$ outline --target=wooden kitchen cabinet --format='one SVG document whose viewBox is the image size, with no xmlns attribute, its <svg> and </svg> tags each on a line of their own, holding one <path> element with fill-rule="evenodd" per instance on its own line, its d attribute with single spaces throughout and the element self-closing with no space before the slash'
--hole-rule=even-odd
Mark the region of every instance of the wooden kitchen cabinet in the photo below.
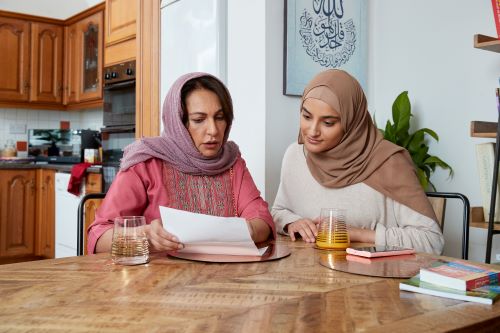
<svg viewBox="0 0 500 333">
<path fill-rule="evenodd" d="M 103 50 L 103 13 L 101 9 L 89 16 L 84 17 L 72 24 L 65 27 L 65 38 L 66 52 L 65 56 L 64 101 L 65 104 L 78 104 L 90 101 L 96 101 L 102 103 L 102 82 Z"/>
<path fill-rule="evenodd" d="M 87 255 L 86 232 L 94 220 L 95 214 L 97 210 L 101 205 L 102 201 L 101 199 L 90 199 L 85 203 L 84 216 L 84 254 Z M 102 179 L 102 175 L 95 173 L 89 173 L 86 178 L 85 185 L 85 194 L 94 193 L 101 193 L 103 188 Z"/>
<path fill-rule="evenodd" d="M 105 66 L 132 60 L 136 58 L 136 48 L 137 12 L 139 0 L 106 0 L 105 19 Z"/>
<path fill-rule="evenodd" d="M 30 22 L 22 19 L 0 16 L 0 44 L 3 50 L 0 57 L 0 100 L 23 101 L 27 101 L 29 96 L 30 62 Z"/>
<path fill-rule="evenodd" d="M 66 20 L 58 20 L 4 11 L 0 11 L 0 44 L 5 50 L 0 57 L 0 107 L 20 107 L 42 109 L 79 109 L 102 106 L 102 77 L 104 38 L 104 2 L 93 7 Z"/>
<path fill-rule="evenodd" d="M 103 56 L 103 14 L 102 11 L 94 14 L 84 19 L 78 23 L 78 29 L 81 61 L 80 65 L 79 96 L 79 100 L 82 101 L 93 99 L 102 99 L 102 78 Z"/>
<path fill-rule="evenodd" d="M 75 103 L 78 101 L 79 64 L 79 52 L 78 31 L 77 33 L 78 24 L 76 23 L 64 28 L 65 49 L 64 64 L 64 75 L 63 102 L 65 105 Z"/>
<path fill-rule="evenodd" d="M 55 170 L 37 169 L 36 217 L 35 238 L 35 255 L 47 258 L 55 258 L 55 174 Z"/>
<path fill-rule="evenodd" d="M 31 26 L 31 78 L 30 101 L 60 103 L 62 102 L 63 68 L 63 29 L 60 25 L 37 22 L 33 22 Z"/>
<path fill-rule="evenodd" d="M 11 170 L 0 170 L 0 257 L 8 257 L 33 256 L 35 248 L 35 220 L 36 198 L 36 170 Z"/>
</svg>

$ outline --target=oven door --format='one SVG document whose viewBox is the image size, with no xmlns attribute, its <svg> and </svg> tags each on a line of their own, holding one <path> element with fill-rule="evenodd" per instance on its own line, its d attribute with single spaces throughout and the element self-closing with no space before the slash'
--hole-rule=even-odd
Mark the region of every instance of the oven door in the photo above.
<svg viewBox="0 0 500 333">
<path fill-rule="evenodd" d="M 135 80 L 131 80 L 129 81 L 121 82 L 109 84 L 104 87 L 103 125 L 106 127 L 111 126 L 122 126 L 135 125 L 135 109 L 136 105 L 135 90 Z"/>
</svg>

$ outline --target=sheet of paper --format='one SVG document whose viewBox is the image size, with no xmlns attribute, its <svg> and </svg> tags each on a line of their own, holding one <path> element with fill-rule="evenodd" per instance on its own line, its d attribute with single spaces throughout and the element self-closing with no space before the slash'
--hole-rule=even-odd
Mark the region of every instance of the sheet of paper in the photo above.
<svg viewBox="0 0 500 333">
<path fill-rule="evenodd" d="M 251 238 L 245 219 L 234 217 L 220 217 L 202 214 L 193 213 L 161 206 L 160 207 L 160 212 L 164 228 L 169 232 L 176 236 L 186 247 L 178 252 L 213 254 L 261 256 L 268 248 L 258 249 Z"/>
</svg>

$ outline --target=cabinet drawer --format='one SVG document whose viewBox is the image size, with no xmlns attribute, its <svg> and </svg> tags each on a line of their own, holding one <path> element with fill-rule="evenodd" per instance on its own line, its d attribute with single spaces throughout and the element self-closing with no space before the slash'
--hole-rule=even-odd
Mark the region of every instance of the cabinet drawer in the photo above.
<svg viewBox="0 0 500 333">
<path fill-rule="evenodd" d="M 102 175 L 97 173 L 88 173 L 86 179 L 85 188 L 85 192 L 86 194 L 91 193 L 97 193 L 102 192 Z"/>
</svg>

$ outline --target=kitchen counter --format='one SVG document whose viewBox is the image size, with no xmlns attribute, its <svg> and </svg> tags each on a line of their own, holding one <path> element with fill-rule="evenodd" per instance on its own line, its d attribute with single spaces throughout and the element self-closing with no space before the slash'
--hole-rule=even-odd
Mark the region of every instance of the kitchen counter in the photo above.
<svg viewBox="0 0 500 333">
<path fill-rule="evenodd" d="M 0 170 L 5 169 L 46 169 L 55 170 L 59 172 L 70 172 L 74 164 L 44 164 L 26 163 L 4 162 L 0 162 Z M 87 169 L 87 173 L 102 173 L 102 166 L 92 166 Z"/>
</svg>

